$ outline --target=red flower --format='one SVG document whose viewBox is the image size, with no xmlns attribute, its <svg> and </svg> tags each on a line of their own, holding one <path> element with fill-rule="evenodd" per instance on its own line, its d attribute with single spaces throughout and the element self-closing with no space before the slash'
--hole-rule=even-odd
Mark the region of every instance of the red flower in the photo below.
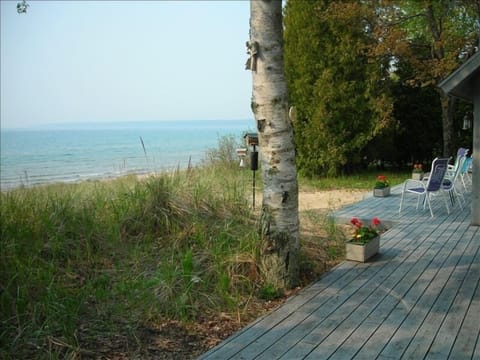
<svg viewBox="0 0 480 360">
<path fill-rule="evenodd" d="M 379 235 L 379 232 L 385 230 L 378 227 L 381 223 L 380 219 L 377 217 L 372 218 L 370 226 L 363 226 L 362 222 L 358 218 L 354 217 L 349 221 L 354 227 L 354 232 L 352 236 L 352 240 L 356 242 L 364 244 L 368 242 L 374 238 Z"/>
<path fill-rule="evenodd" d="M 361 228 L 363 224 L 362 223 L 359 219 L 354 217 L 355 218 L 352 218 L 350 222 L 351 222 L 351 224 L 359 228 Z"/>
<path fill-rule="evenodd" d="M 378 175 L 376 178 L 375 188 L 381 189 L 389 186 L 389 182 L 387 176 L 383 175 Z"/>
</svg>

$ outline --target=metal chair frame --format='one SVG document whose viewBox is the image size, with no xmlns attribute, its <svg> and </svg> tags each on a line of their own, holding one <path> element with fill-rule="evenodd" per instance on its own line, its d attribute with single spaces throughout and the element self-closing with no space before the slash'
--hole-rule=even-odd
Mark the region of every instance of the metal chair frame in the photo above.
<svg viewBox="0 0 480 360">
<path fill-rule="evenodd" d="M 420 204 L 420 200 L 423 199 L 423 207 L 425 210 L 427 203 L 432 217 L 434 216 L 431 204 L 431 196 L 435 194 L 440 194 L 443 198 L 447 209 L 447 213 L 450 213 L 450 209 L 448 205 L 448 201 L 446 195 L 446 190 L 444 187 L 444 180 L 448 167 L 449 158 L 435 158 L 432 163 L 432 166 L 428 180 L 426 182 L 417 180 L 409 179 L 404 182 L 399 209 L 399 213 L 401 213 L 404 202 L 405 194 L 411 193 L 412 194 L 417 195 L 417 202 L 416 209 L 418 210 Z"/>
</svg>

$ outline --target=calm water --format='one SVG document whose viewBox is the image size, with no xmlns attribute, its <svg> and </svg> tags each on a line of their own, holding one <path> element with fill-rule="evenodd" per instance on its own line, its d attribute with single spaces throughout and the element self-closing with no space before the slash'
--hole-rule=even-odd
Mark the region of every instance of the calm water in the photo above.
<svg viewBox="0 0 480 360">
<path fill-rule="evenodd" d="M 244 132 L 250 131 L 254 125 L 253 120 L 232 121 L 174 121 L 105 124 L 73 125 L 56 128 L 32 130 L 1 130 L 0 182 L 2 191 L 20 186 L 30 186 L 54 182 L 73 182 L 91 179 L 115 177 L 132 173 L 141 174 L 187 167 L 190 159 L 192 164 L 197 164 L 204 159 L 206 150 L 218 147 L 218 138 L 228 135 L 234 136 L 240 140 Z"/>
</svg>

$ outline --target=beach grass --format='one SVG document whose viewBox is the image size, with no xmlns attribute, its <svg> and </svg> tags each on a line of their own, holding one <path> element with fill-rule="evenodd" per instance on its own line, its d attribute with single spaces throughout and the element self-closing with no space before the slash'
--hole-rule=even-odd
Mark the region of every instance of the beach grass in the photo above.
<svg viewBox="0 0 480 360">
<path fill-rule="evenodd" d="M 218 149 L 210 149 L 202 166 L 160 174 L 141 179 L 129 176 L 107 181 L 96 181 L 73 184 L 55 184 L 1 192 L 0 215 L 0 358 L 71 358 L 109 356 L 113 344 L 118 344 L 138 355 L 142 348 L 142 331 L 166 319 L 189 322 L 223 313 L 230 313 L 240 320 L 247 310 L 250 299 L 256 297 L 268 300 L 281 295 L 262 281 L 257 266 L 259 237 L 256 211 L 251 206 L 251 173 L 246 169 L 239 169 L 235 153 L 236 142 L 231 138 L 221 138 Z M 300 179 L 300 183 L 311 188 L 358 188 L 360 182 L 354 177 L 337 180 L 312 180 Z M 342 255 L 334 224 L 323 222 L 331 241 L 325 245 L 328 256 L 334 259 Z M 316 260 L 303 253 L 302 265 L 305 272 L 312 270 Z M 318 246 L 319 237 L 313 236 L 308 239 L 313 248 Z M 313 223 L 322 224 L 322 219 L 315 218 Z M 368 181 L 370 188 L 373 181 L 369 174 Z"/>
<path fill-rule="evenodd" d="M 258 274 L 255 269 L 257 234 L 254 218 L 245 193 L 247 187 L 236 164 L 221 160 L 201 167 L 154 176 L 140 180 L 133 176 L 107 181 L 84 182 L 79 184 L 59 184 L 14 190 L 1 194 L 0 219 L 1 252 L 0 257 L 0 309 L 1 313 L 0 358 L 61 358 L 88 354 L 91 349 L 100 349 L 102 341 L 109 342 L 113 337 L 136 346 L 137 330 L 140 325 L 166 318 L 188 321 L 212 312 L 236 311 L 241 298 L 254 294 Z"/>
</svg>

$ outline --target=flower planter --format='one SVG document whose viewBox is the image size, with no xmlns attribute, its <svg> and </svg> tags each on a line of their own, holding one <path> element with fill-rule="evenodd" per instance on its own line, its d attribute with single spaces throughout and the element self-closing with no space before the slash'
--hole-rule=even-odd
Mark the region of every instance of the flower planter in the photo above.
<svg viewBox="0 0 480 360">
<path fill-rule="evenodd" d="M 350 241 L 346 243 L 346 259 L 355 261 L 360 262 L 366 262 L 370 258 L 379 252 L 380 236 L 377 236 L 367 243 L 365 244 L 360 244 Z"/>
<path fill-rule="evenodd" d="M 415 180 L 422 180 L 424 175 L 423 173 L 412 173 L 412 179 Z"/>
<path fill-rule="evenodd" d="M 390 186 L 383 188 L 374 188 L 373 195 L 376 197 L 385 197 L 390 195 Z"/>
</svg>

